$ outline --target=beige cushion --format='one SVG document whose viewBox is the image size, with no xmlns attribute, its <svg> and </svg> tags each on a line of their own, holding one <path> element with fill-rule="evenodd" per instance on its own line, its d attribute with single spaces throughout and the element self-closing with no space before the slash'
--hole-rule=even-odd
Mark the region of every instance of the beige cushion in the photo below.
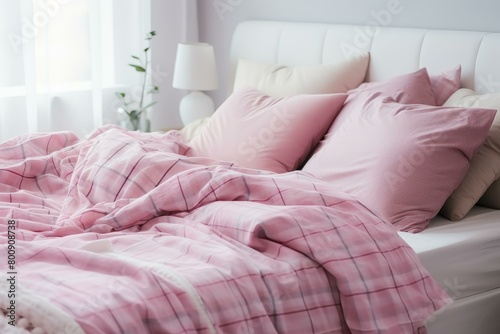
<svg viewBox="0 0 500 334">
<path fill-rule="evenodd" d="M 321 64 L 302 66 L 286 66 L 243 59 L 238 61 L 234 84 L 233 91 L 244 89 L 256 89 L 268 95 L 275 97 L 281 97 L 299 94 L 317 94 L 340 93 L 346 92 L 351 89 L 355 88 L 364 81 L 368 67 L 369 57 L 369 53 L 364 53 L 344 61 L 333 64 Z"/>
<path fill-rule="evenodd" d="M 451 220 L 461 220 L 477 202 L 495 180 L 500 177 L 500 112 L 497 111 L 495 118 L 484 143 L 479 149 L 471 160 L 469 169 L 465 177 L 459 186 L 448 199 L 441 210 L 441 214 Z M 459 89 L 446 101 L 445 106 L 475 107 L 496 109 L 500 109 L 500 93 L 480 95 L 469 89 Z M 497 196 L 497 206 L 499 200 Z"/>
<path fill-rule="evenodd" d="M 478 203 L 478 204 L 495 209 L 499 209 L 500 211 L 500 179 L 498 179 L 492 184 L 480 199 Z"/>
</svg>

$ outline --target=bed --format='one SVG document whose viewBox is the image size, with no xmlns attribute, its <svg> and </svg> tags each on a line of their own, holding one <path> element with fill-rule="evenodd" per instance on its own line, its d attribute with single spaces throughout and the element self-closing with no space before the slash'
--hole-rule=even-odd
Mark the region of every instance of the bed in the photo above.
<svg viewBox="0 0 500 334">
<path fill-rule="evenodd" d="M 462 64 L 460 86 L 485 94 L 499 92 L 500 66 L 497 60 L 500 55 L 500 36 L 495 33 L 377 27 L 281 22 L 257 22 L 242 23 L 236 32 L 231 51 L 231 80 L 235 75 L 239 58 L 248 58 L 265 62 L 283 64 L 291 66 L 333 62 L 337 59 L 342 59 L 346 53 L 370 51 L 370 64 L 365 81 L 380 81 L 424 67 L 428 68 L 430 73 L 445 71 L 455 64 Z M 498 318 L 500 306 L 500 245 L 499 210 L 476 206 L 458 223 L 437 215 L 424 231 L 416 234 L 399 231 L 400 236 L 415 250 L 426 267 L 441 285 L 455 299 L 454 303 L 440 314 L 432 318 L 427 326 L 429 333 L 499 333 L 500 329 Z M 493 196 L 499 196 L 497 191 Z"/>
<path fill-rule="evenodd" d="M 0 144 L 0 199 L 2 255 L 0 307 L 4 312 L 0 326 L 3 333 L 433 333 L 500 333 L 500 210 L 475 206 L 456 222 L 435 215 L 469 170 L 469 162 L 476 156 L 495 121 L 495 110 L 484 106 L 443 107 L 461 86 L 479 94 L 494 93 L 500 73 L 500 34 L 265 21 L 242 22 L 233 33 L 228 74 L 236 86 L 217 112 L 195 130 L 160 133 L 131 132 L 114 126 L 104 126 L 84 139 L 68 132 L 24 135 Z M 432 144 L 398 160 L 414 164 L 397 165 L 395 174 L 386 174 L 385 184 L 362 178 L 390 167 L 384 163 L 395 153 L 384 148 L 405 148 L 414 142 L 395 138 L 372 128 L 382 120 L 391 126 L 392 134 L 412 136 L 414 130 L 439 125 L 434 132 L 417 133 Z M 354 115 L 364 115 L 367 107 L 381 117 L 370 117 L 362 130 L 383 140 L 356 141 L 349 128 L 361 124 L 346 112 L 351 107 Z M 305 89 L 319 90 L 332 82 L 321 80 L 313 85 L 304 73 L 335 75 L 334 92 L 301 92 Z M 335 146 L 335 171 L 323 159 L 334 140 L 350 140 L 347 151 Z M 300 79 L 287 75 L 263 83 L 257 69 L 267 72 L 293 69 Z M 407 196 L 423 205 L 404 210 L 382 202 Z M 287 87 L 285 97 L 277 97 L 246 86 L 252 83 L 274 91 L 278 80 Z M 357 157 L 385 157 L 353 173 Z M 382 95 L 379 83 L 391 82 L 392 94 Z M 407 186 L 414 176 L 419 181 Z M 365 184 L 374 184 L 367 193 Z M 366 99 L 356 104 L 354 98 Z"/>
</svg>

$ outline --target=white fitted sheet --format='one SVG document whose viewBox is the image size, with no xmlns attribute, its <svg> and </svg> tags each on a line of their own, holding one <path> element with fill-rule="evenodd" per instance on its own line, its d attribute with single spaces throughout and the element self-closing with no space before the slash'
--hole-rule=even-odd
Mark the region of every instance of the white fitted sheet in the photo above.
<svg viewBox="0 0 500 334">
<path fill-rule="evenodd" d="M 442 334 L 446 333 L 463 334 L 479 333 L 484 334 L 500 334 L 500 210 L 494 210 L 476 206 L 462 221 L 452 222 L 440 216 L 434 218 L 425 230 L 417 234 L 399 232 L 400 236 L 414 249 L 430 273 L 453 298 L 454 302 L 441 313 L 430 319 L 427 328 L 429 334 Z"/>
<path fill-rule="evenodd" d="M 500 309 L 500 289 L 494 289 L 483 293 L 460 299 L 455 301 L 441 313 L 430 319 L 426 326 L 428 334 L 500 334 L 500 319 L 499 315 Z"/>
<path fill-rule="evenodd" d="M 500 211 L 477 206 L 462 220 L 457 222 L 452 222 L 440 216 L 435 217 L 424 231 L 414 234 L 399 232 L 400 236 L 415 250 L 424 265 L 447 292 L 456 300 L 483 293 L 500 287 Z"/>
</svg>

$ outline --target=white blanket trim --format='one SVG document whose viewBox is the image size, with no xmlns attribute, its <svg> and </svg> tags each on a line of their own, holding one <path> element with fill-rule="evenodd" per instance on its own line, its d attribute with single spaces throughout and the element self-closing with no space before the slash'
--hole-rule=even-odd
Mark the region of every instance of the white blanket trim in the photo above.
<svg viewBox="0 0 500 334">
<path fill-rule="evenodd" d="M 56 307 L 49 301 L 35 294 L 16 282 L 15 310 L 16 320 L 22 317 L 26 319 L 35 327 L 42 328 L 46 333 L 57 334 L 85 334 L 79 324 L 63 311 Z M 0 306 L 4 311 L 9 307 L 11 299 L 8 298 L 7 293 L 0 293 Z M 10 284 L 7 280 L 9 277 L 3 274 L 0 277 L 0 291 L 9 291 Z M 13 327 L 9 325 L 8 329 L 10 333 L 29 333 L 25 329 Z M 4 320 L 10 321 L 10 318 L 3 318 L 0 325 L 1 329 Z M 5 331 L 2 328 L 2 333 Z"/>
</svg>

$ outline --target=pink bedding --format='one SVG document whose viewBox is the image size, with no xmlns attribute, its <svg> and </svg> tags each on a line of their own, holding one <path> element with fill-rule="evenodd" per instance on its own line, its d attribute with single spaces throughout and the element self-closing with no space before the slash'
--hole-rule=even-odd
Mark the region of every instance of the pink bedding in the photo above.
<svg viewBox="0 0 500 334">
<path fill-rule="evenodd" d="M 164 134 L 141 134 L 105 126 L 86 139 L 78 140 L 72 133 L 56 133 L 18 138 L 0 145 L 1 284 L 0 307 L 5 310 L 11 301 L 4 290 L 8 288 L 8 221 L 15 221 L 16 316 L 26 318 L 32 327 L 43 327 L 47 332 L 130 333 L 425 333 L 424 322 L 451 300 L 422 266 L 414 253 L 392 229 L 355 200 L 302 172 L 280 174 L 240 168 L 227 163 L 186 156 L 189 151 L 175 131 Z M 22 326 L 4 327 L 10 319 L 5 316 L 0 326 L 22 334 Z"/>
</svg>

